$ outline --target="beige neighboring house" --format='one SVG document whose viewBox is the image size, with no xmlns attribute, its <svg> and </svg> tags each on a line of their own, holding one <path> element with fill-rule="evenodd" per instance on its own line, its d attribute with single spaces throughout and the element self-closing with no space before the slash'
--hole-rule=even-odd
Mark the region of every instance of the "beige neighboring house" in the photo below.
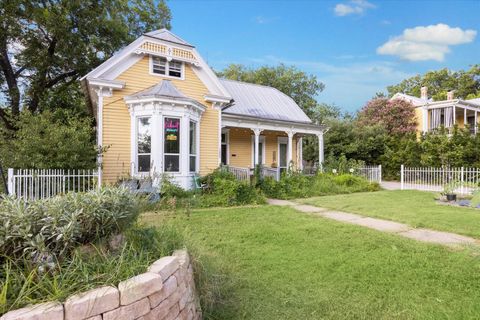
<svg viewBox="0 0 480 320">
<path fill-rule="evenodd" d="M 167 30 L 163 29 L 144 34 L 81 79 L 82 86 L 88 99 L 88 103 L 97 120 L 97 137 L 99 146 L 109 147 L 100 161 L 102 182 L 112 183 L 121 178 L 152 176 L 164 173 L 169 174 L 177 184 L 185 188 L 191 188 L 194 175 L 207 175 L 222 164 L 241 172 L 248 172 L 257 164 L 261 164 L 274 174 L 286 169 L 291 165 L 295 168 L 302 169 L 302 136 L 307 135 L 319 136 L 319 160 L 323 162 L 323 135 L 325 128 L 314 123 L 291 98 L 274 88 L 218 78 L 193 45 Z"/>
<path fill-rule="evenodd" d="M 456 125 L 461 128 L 468 126 L 473 134 L 478 133 L 478 127 L 480 108 L 480 98 L 466 100 L 454 98 L 454 91 L 447 92 L 447 100 L 435 101 L 428 97 L 428 87 L 421 87 L 421 97 L 416 97 L 401 93 L 397 93 L 390 99 L 401 99 L 412 103 L 415 107 L 415 111 L 418 124 L 417 131 L 419 134 L 429 132 L 442 126 L 446 128 L 451 128 Z"/>
</svg>

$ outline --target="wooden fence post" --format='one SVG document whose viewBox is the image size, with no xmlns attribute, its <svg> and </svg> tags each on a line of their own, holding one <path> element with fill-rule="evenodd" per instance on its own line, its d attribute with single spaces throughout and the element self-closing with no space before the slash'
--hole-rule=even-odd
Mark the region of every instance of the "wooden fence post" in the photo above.
<svg viewBox="0 0 480 320">
<path fill-rule="evenodd" d="M 402 163 L 401 168 L 401 190 L 404 190 L 404 166 Z"/>
<path fill-rule="evenodd" d="M 12 168 L 8 168 L 8 182 L 7 180 L 8 185 L 8 189 L 7 191 L 9 195 L 13 195 L 14 191 L 13 182 L 14 169 Z"/>
</svg>

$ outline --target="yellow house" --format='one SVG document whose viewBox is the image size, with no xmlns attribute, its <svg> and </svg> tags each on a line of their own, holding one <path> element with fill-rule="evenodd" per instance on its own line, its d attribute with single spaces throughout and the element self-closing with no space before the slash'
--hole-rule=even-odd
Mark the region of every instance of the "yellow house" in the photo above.
<svg viewBox="0 0 480 320">
<path fill-rule="evenodd" d="M 480 109 L 480 98 L 466 100 L 460 99 L 455 99 L 453 90 L 447 93 L 447 100 L 435 101 L 428 97 L 428 87 L 421 87 L 421 97 L 416 97 L 401 93 L 396 93 L 391 99 L 399 99 L 407 101 L 414 105 L 417 123 L 417 133 L 420 134 L 432 131 L 441 127 L 452 128 L 456 125 L 460 128 L 465 128 L 467 125 L 472 134 L 476 134 L 478 130 L 478 124 Z"/>
<path fill-rule="evenodd" d="M 248 170 L 262 163 L 266 172 L 277 173 L 290 167 L 302 169 L 302 135 L 313 134 L 319 137 L 319 159 L 323 162 L 323 139 L 324 127 L 314 124 L 292 99 L 274 88 L 218 78 L 193 46 L 166 29 L 146 33 L 82 78 L 82 85 L 97 121 L 97 135 L 98 145 L 107 149 L 100 159 L 102 182 L 111 183 L 126 177 L 152 176 L 156 173 L 168 173 L 181 187 L 190 188 L 195 174 L 206 175 L 222 164 L 227 165 L 234 170 Z"/>
</svg>

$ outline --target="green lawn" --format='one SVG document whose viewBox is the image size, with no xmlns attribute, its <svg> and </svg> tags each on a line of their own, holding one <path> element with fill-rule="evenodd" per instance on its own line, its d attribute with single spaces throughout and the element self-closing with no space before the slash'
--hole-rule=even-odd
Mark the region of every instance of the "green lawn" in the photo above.
<svg viewBox="0 0 480 320">
<path fill-rule="evenodd" d="M 297 212 L 287 207 L 262 206 L 258 207 L 194 211 L 189 218 L 181 213 L 167 219 L 158 214 L 147 214 L 141 219 L 148 224 L 158 225 L 160 229 L 172 226 L 184 234 L 189 251 L 194 253 L 209 271 L 211 280 L 226 279 L 220 284 L 224 288 L 229 299 L 206 311 L 206 318 L 213 319 L 470 319 L 477 318 L 480 313 L 480 260 L 472 251 L 453 251 L 442 247 L 420 243 L 396 236 Z"/>
<path fill-rule="evenodd" d="M 429 228 L 442 231 L 446 231 L 471 236 L 480 239 L 480 210 L 468 208 L 447 206 L 438 204 L 435 202 L 433 193 L 410 190 L 406 191 L 384 191 L 368 193 L 360 193 L 320 197 L 298 200 L 301 202 L 327 208 L 361 214 L 367 216 L 380 218 L 402 222 L 415 227 Z"/>
</svg>

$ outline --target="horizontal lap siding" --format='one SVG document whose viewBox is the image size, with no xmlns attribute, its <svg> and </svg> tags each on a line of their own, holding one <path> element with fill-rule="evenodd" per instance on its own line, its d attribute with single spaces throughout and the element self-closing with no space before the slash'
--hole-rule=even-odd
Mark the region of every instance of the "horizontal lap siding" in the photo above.
<svg viewBox="0 0 480 320">
<path fill-rule="evenodd" d="M 238 167 L 252 167 L 252 141 L 253 131 L 249 129 L 235 128 L 231 128 L 229 132 L 229 148 L 230 152 L 229 159 L 229 164 Z M 286 133 L 271 131 L 265 131 L 260 135 L 265 137 L 265 166 L 270 167 L 278 166 L 278 137 L 286 137 Z M 293 140 L 293 151 L 292 158 L 295 163 L 296 161 L 297 154 L 296 147 L 297 139 L 296 136 Z"/>
<path fill-rule="evenodd" d="M 105 182 L 115 182 L 118 178 L 129 175 L 130 169 L 130 115 L 123 98 L 159 83 L 164 77 L 149 74 L 149 58 L 146 56 L 115 79 L 126 83 L 125 89 L 113 91 L 112 97 L 104 98 L 103 121 L 103 146 L 110 146 L 104 156 L 103 166 L 104 178 Z M 204 101 L 204 95 L 208 93 L 207 89 L 189 65 L 185 65 L 185 80 L 168 78 L 178 89 L 188 96 L 207 106 L 207 110 L 203 114 L 200 126 L 200 166 L 201 174 L 205 174 L 218 167 L 218 111 Z"/>
</svg>

